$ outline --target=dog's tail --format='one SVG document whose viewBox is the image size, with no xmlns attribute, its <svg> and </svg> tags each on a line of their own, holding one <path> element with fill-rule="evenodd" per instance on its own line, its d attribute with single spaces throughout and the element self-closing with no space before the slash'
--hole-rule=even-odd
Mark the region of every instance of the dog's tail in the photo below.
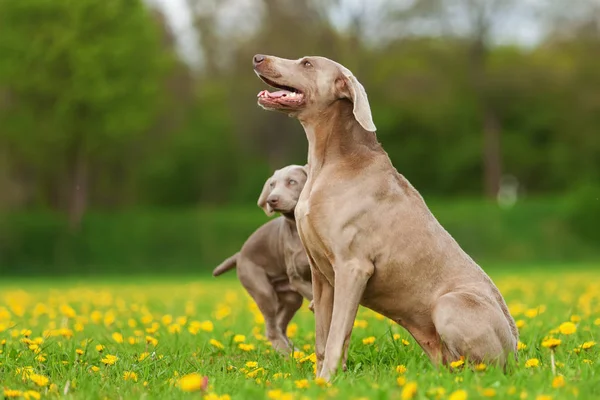
<svg viewBox="0 0 600 400">
<path fill-rule="evenodd" d="M 218 266 L 213 270 L 213 276 L 218 276 L 225 272 L 226 272 L 236 267 L 239 254 L 239 252 L 236 253 L 225 260 Z"/>
</svg>

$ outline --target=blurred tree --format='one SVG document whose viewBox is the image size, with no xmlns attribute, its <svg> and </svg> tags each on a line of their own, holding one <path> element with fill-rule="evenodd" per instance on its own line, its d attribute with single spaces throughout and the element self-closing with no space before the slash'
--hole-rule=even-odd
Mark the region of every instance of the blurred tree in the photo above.
<svg viewBox="0 0 600 400">
<path fill-rule="evenodd" d="M 166 71 L 167 59 L 161 47 L 159 32 L 147 8 L 138 0 L 108 0 L 100 2 L 93 0 L 65 0 L 61 1 L 31 0 L 27 2 L 0 0 L 0 87 L 5 87 L 11 95 L 12 102 L 0 112 L 3 139 L 18 158 L 30 166 L 36 177 L 50 186 L 43 194 L 59 207 L 67 210 L 72 228 L 77 228 L 87 207 L 90 178 L 94 168 L 102 168 L 103 163 L 128 158 L 132 150 L 131 144 L 153 124 L 161 94 L 160 80 Z"/>
<path fill-rule="evenodd" d="M 488 59 L 490 53 L 492 34 L 498 24 L 502 24 L 505 10 L 514 8 L 515 1 L 509 0 L 417 0 L 407 8 L 402 10 L 396 14 L 403 23 L 407 21 L 413 24 L 414 29 L 422 30 L 424 26 L 432 34 L 461 38 L 466 40 L 467 50 L 467 67 L 470 73 L 470 85 L 478 107 L 477 115 L 483 135 L 483 149 L 482 153 L 484 190 L 487 197 L 495 198 L 499 188 L 502 170 L 501 135 L 502 129 L 500 120 L 494 105 L 489 96 Z"/>
</svg>

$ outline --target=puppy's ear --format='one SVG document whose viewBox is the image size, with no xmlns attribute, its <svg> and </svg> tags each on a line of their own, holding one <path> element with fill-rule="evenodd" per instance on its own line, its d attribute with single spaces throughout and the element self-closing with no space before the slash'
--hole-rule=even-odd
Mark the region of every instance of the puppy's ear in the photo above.
<svg viewBox="0 0 600 400">
<path fill-rule="evenodd" d="M 363 86 L 349 70 L 345 70 L 342 76 L 338 77 L 335 82 L 336 88 L 341 94 L 341 96 L 350 99 L 353 103 L 353 113 L 355 118 L 364 129 L 370 132 L 375 132 L 376 128 L 374 124 L 368 99 L 366 92 Z"/>
<path fill-rule="evenodd" d="M 271 216 L 274 214 L 274 210 L 271 207 L 267 202 L 267 199 L 271 191 L 270 184 L 270 177 L 265 183 L 262 190 L 257 203 L 258 206 L 263 209 L 263 210 L 267 216 Z"/>
</svg>

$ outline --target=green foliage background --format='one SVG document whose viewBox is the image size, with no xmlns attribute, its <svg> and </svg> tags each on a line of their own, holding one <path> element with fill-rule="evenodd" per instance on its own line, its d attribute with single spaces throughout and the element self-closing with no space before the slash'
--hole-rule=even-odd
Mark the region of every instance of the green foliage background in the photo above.
<svg viewBox="0 0 600 400">
<path fill-rule="evenodd" d="M 549 2 L 538 10 L 546 28 L 541 41 L 530 47 L 495 42 L 489 33 L 508 7 L 518 7 L 516 2 L 489 1 L 489 9 L 476 2 L 456 0 L 458 5 L 472 4 L 484 21 L 466 34 L 450 30 L 435 34 L 409 31 L 420 20 L 445 22 L 445 3 L 432 0 L 418 0 L 410 10 L 397 11 L 394 2 L 384 2 L 367 13 L 353 12 L 354 23 L 340 29 L 329 16 L 340 6 L 336 1 L 259 0 L 247 19 L 261 21 L 251 29 L 235 31 L 223 28 L 220 1 L 188 2 L 201 61 L 197 66 L 184 62 L 175 49 L 175 37 L 161 13 L 138 0 L 34 0 L 24 1 L 0 0 L 0 269 L 3 274 L 82 271 L 166 270 L 208 268 L 237 249 L 250 232 L 267 220 L 254 205 L 262 184 L 275 168 L 306 161 L 306 139 L 299 124 L 286 116 L 262 111 L 255 105 L 255 94 L 264 87 L 251 70 L 251 56 L 257 52 L 295 58 L 309 54 L 325 55 L 349 67 L 366 87 L 380 139 L 395 165 L 433 205 L 441 220 L 471 254 L 483 260 L 512 261 L 598 259 L 600 213 L 600 57 L 600 28 L 594 22 L 597 15 L 590 1 L 581 1 L 568 10 Z M 493 201 L 501 176 L 512 175 L 519 181 L 517 206 L 503 211 Z M 367 34 L 378 25 L 377 41 Z M 366 18 L 378 12 L 378 24 Z"/>
</svg>

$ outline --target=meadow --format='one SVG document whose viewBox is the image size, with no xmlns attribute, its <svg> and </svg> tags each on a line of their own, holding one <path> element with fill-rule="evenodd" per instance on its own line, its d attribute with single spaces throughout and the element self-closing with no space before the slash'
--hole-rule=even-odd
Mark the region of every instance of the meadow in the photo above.
<svg viewBox="0 0 600 400">
<path fill-rule="evenodd" d="M 0 382 L 5 398 L 142 399 L 188 398 L 212 400 L 241 399 L 449 399 L 453 400 L 486 398 L 513 399 L 591 399 L 600 397 L 600 345 L 596 344 L 600 334 L 600 271 L 596 265 L 563 267 L 559 268 L 496 268 L 488 271 L 504 295 L 520 330 L 518 359 L 506 374 L 488 365 L 468 366 L 458 359 L 448 368 L 435 369 L 407 331 L 369 310 L 361 307 L 355 322 L 347 372 L 336 376 L 331 385 L 314 378 L 314 318 L 305 303 L 289 327 L 289 334 L 299 350 L 286 358 L 274 353 L 264 335 L 262 315 L 232 274 L 218 279 L 210 277 L 89 279 L 34 280 L 13 278 L 0 283 Z"/>
</svg>

